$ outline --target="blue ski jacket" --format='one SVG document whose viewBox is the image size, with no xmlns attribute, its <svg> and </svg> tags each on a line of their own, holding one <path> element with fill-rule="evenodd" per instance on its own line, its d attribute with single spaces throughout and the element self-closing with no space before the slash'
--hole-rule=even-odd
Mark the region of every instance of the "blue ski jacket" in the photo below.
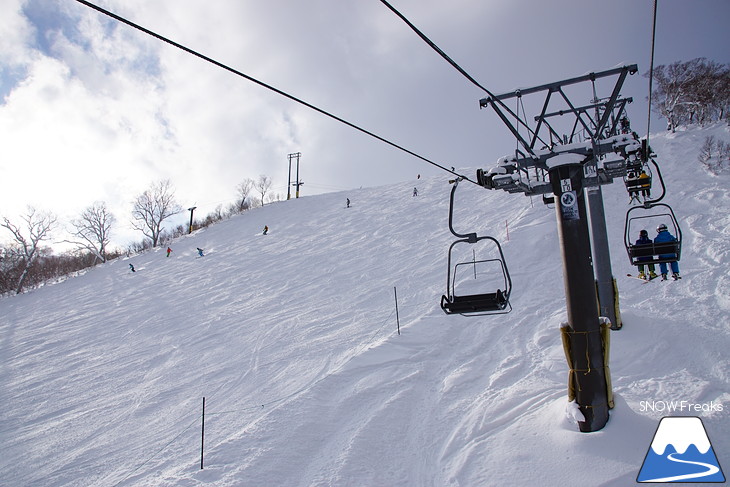
<svg viewBox="0 0 730 487">
<path fill-rule="evenodd" d="M 658 233 L 654 240 L 655 243 L 676 242 L 676 238 L 667 230 L 665 230 Z M 659 256 L 661 258 L 669 258 L 676 257 L 676 254 L 664 254 Z"/>
</svg>

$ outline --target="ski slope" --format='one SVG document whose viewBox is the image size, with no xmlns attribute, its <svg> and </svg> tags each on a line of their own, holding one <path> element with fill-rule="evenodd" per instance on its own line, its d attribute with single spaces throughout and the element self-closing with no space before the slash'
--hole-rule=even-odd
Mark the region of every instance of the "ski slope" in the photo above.
<svg viewBox="0 0 730 487">
<path fill-rule="evenodd" d="M 616 406 L 605 429 L 588 435 L 566 418 L 568 370 L 558 328 L 566 317 L 555 213 L 540 201 L 462 183 L 457 194 L 456 228 L 496 236 L 502 243 L 513 283 L 511 314 L 476 318 L 444 315 L 437 303 L 446 286 L 446 252 L 453 238 L 447 229 L 449 175 L 273 203 L 174 241 L 169 259 L 162 249 L 111 262 L 60 283 L 0 300 L 0 429 L 2 486 L 394 486 L 633 485 L 661 417 L 673 413 L 645 410 L 646 402 L 686 401 L 695 404 L 722 404 L 723 411 L 675 411 L 675 415 L 701 415 L 721 465 L 730 466 L 730 216 L 730 179 L 705 173 L 696 161 L 701 142 L 708 133 L 727 141 L 727 126 L 651 136 L 668 188 L 667 201 L 677 213 L 684 233 L 680 281 L 644 283 L 624 276 L 631 272 L 623 245 L 623 226 L 629 198 L 621 183 L 603 187 L 614 274 L 618 281 L 624 329 L 612 333 L 611 366 Z M 204 469 L 200 467 L 202 397 L 206 398 Z M 400 336 L 397 331 L 394 288 L 398 296 Z M 206 257 L 197 257 L 196 246 L 206 250 Z"/>
</svg>

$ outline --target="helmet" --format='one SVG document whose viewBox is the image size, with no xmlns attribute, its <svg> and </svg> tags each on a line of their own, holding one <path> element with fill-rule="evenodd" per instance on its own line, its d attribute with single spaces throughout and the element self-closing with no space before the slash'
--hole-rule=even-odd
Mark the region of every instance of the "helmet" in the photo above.
<svg viewBox="0 0 730 487">
<path fill-rule="evenodd" d="M 661 223 L 657 228 L 657 232 L 667 231 L 667 227 L 666 224 Z"/>
<path fill-rule="evenodd" d="M 642 237 L 648 237 L 648 231 L 644 229 L 642 229 L 639 234 L 641 238 Z"/>
</svg>

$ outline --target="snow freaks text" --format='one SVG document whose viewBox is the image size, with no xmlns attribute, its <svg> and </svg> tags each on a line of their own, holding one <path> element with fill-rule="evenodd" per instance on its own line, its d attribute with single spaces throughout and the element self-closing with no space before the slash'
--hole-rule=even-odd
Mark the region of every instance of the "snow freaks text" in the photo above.
<svg viewBox="0 0 730 487">
<path fill-rule="evenodd" d="M 708 403 L 695 403 L 687 401 L 673 401 L 659 400 L 657 401 L 640 401 L 639 408 L 641 412 L 648 412 L 687 413 L 698 413 L 703 412 L 705 413 L 720 412 L 724 411 L 723 404 L 712 401 Z"/>
</svg>

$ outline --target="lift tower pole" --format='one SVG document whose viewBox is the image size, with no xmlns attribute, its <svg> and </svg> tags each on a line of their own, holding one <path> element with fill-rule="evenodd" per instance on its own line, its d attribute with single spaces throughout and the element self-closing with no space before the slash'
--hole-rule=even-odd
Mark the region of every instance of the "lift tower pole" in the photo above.
<svg viewBox="0 0 730 487">
<path fill-rule="evenodd" d="M 580 430 L 587 432 L 598 431 L 604 427 L 609 417 L 607 382 L 604 369 L 604 357 L 597 303 L 594 285 L 591 248 L 585 198 L 582 159 L 581 155 L 566 153 L 549 160 L 549 177 L 555 199 L 556 214 L 563 265 L 563 274 L 568 320 L 568 329 L 563 331 L 568 338 L 571 364 L 570 380 L 574 387 L 575 399 L 586 421 L 579 423 Z"/>
<path fill-rule="evenodd" d="M 578 423 L 581 431 L 588 432 L 601 430 L 608 421 L 612 398 L 606 351 L 608 338 L 599 315 L 599 294 L 608 291 L 608 296 L 600 296 L 602 316 L 612 317 L 611 325 L 618 323 L 618 298 L 611 273 L 602 203 L 594 199 L 591 217 L 594 231 L 591 236 L 586 196 L 591 187 L 611 183 L 613 178 L 625 176 L 627 153 L 640 145 L 637 134 L 618 134 L 618 124 L 628 99 L 619 99 L 619 92 L 627 75 L 637 73 L 636 64 L 513 92 L 480 100 L 480 107 L 491 106 L 522 146 L 514 155 L 502 158 L 496 168 L 477 171 L 477 181 L 486 188 L 530 195 L 553 193 L 562 257 L 568 323 L 563 328 L 563 337 L 570 368 L 569 398 L 575 398 L 584 419 Z M 546 94 L 541 111 L 531 122 L 508 108 L 503 101 L 515 97 L 520 105 L 522 97 L 538 93 Z M 594 88 L 593 104 L 579 107 L 571 101 L 566 89 L 590 81 Z M 605 101 L 598 102 L 595 96 L 595 80 L 609 77 L 617 77 L 613 91 Z M 573 122 L 567 133 L 554 126 L 553 117 L 566 115 Z M 553 98 L 562 101 L 562 109 L 548 113 Z M 606 271 L 611 283 L 610 290 L 605 286 L 597 286 L 596 275 L 604 282 Z M 594 263 L 602 260 L 601 272 L 595 272 Z M 620 159 L 606 159 L 607 154 L 618 154 Z M 590 252 L 592 235 L 595 253 Z"/>
</svg>

